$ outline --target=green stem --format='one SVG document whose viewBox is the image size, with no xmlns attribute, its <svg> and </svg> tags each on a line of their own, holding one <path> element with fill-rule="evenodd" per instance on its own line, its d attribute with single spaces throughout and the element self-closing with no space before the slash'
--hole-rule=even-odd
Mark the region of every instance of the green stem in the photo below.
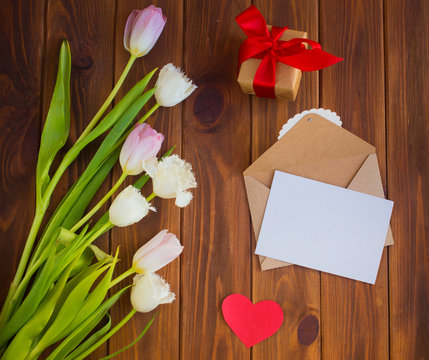
<svg viewBox="0 0 429 360">
<path fill-rule="evenodd" d="M 152 200 L 152 199 L 156 197 L 156 195 L 157 194 L 153 193 L 149 195 L 146 199 L 148 202 Z"/>
<path fill-rule="evenodd" d="M 70 229 L 71 232 L 75 232 L 93 216 L 110 198 L 115 192 L 127 177 L 127 174 L 123 173 L 122 174 L 121 176 L 112 188 L 84 217 Z"/>
<path fill-rule="evenodd" d="M 135 273 L 135 271 L 132 267 L 126 271 L 111 281 L 110 288 L 111 288 L 120 282 L 124 279 L 131 275 Z"/>
<path fill-rule="evenodd" d="M 82 360 L 84 359 L 96 349 L 100 346 L 106 341 L 114 334 L 124 325 L 135 315 L 136 311 L 137 310 L 133 309 L 127 315 L 124 319 L 123 319 L 113 328 L 93 345 L 84 352 L 74 359 L 75 360 Z"/>
<path fill-rule="evenodd" d="M 137 56 L 131 55 L 126 66 L 123 71 L 117 82 L 109 95 L 103 104 L 98 111 L 94 116 L 90 122 L 77 141 L 78 142 L 85 138 L 88 134 L 94 127 L 106 110 L 111 103 L 118 92 L 123 83 L 133 64 Z"/>
<path fill-rule="evenodd" d="M 138 120 L 138 124 L 139 122 L 140 124 L 146 121 L 160 106 L 157 102 L 140 120 Z"/>
</svg>

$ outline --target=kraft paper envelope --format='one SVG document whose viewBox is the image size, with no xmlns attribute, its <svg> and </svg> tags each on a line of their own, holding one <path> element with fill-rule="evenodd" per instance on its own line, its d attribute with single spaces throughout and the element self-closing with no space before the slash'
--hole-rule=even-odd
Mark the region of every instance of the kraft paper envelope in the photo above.
<svg viewBox="0 0 429 360">
<path fill-rule="evenodd" d="M 307 114 L 280 139 L 263 154 L 248 168 L 244 172 L 244 178 L 255 236 L 258 239 L 274 173 L 277 170 L 357 191 L 384 198 L 384 193 L 377 159 L 374 147 L 341 127 L 316 114 Z M 267 257 L 259 256 L 262 270 L 266 270 L 286 266 L 291 264 Z M 390 227 L 384 245 L 393 245 L 393 239 Z"/>
</svg>

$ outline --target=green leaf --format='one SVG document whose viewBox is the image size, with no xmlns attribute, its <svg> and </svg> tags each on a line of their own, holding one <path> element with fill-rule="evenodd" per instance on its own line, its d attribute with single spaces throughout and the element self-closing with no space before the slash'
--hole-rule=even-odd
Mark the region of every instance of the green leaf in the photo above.
<svg viewBox="0 0 429 360">
<path fill-rule="evenodd" d="M 107 360 L 112 358 L 116 356 L 122 352 L 130 348 L 136 344 L 137 342 L 141 340 L 141 339 L 145 334 L 153 322 L 155 318 L 155 315 L 147 324 L 144 329 L 136 339 L 128 345 L 116 352 L 112 354 L 102 358 L 99 360 Z"/>
<path fill-rule="evenodd" d="M 50 345 L 59 340 L 58 335 L 62 333 L 73 321 L 78 315 L 83 306 L 91 287 L 97 279 L 110 265 L 106 265 L 89 275 L 84 279 L 70 292 L 63 305 L 62 305 L 55 318 L 35 347 L 32 351 L 33 354 L 39 355 Z"/>
<path fill-rule="evenodd" d="M 0 347 L 2 346 L 18 332 L 22 327 L 31 317 L 37 309 L 38 306 L 48 290 L 49 278 L 54 265 L 55 251 L 55 243 L 50 245 L 49 256 L 43 267 L 36 278 L 28 294 L 18 309 L 13 314 L 10 320 L 5 325 L 0 334 Z"/>
<path fill-rule="evenodd" d="M 60 228 L 60 231 L 57 238 L 57 242 L 62 245 L 67 246 L 73 242 L 78 236 L 76 233 L 70 231 L 65 228 L 61 227 L 63 228 Z"/>
<path fill-rule="evenodd" d="M 60 360 L 64 359 L 67 354 L 73 351 L 86 336 L 97 326 L 101 319 L 107 316 L 108 322 L 107 320 L 106 324 L 88 338 L 85 342 L 95 342 L 110 330 L 111 326 L 111 318 L 107 311 L 104 311 L 99 317 L 95 317 L 88 325 L 88 329 L 83 330 L 81 329 L 77 332 L 68 337 L 58 346 L 56 348 L 46 360 Z"/>
<path fill-rule="evenodd" d="M 71 322 L 60 332 L 55 332 L 52 334 L 56 334 L 50 342 L 49 344 L 54 343 L 65 337 L 73 331 L 77 327 L 92 313 L 93 313 L 102 302 L 104 298 L 105 298 L 110 287 L 112 277 L 115 266 L 118 260 L 118 250 L 114 259 L 110 266 L 109 270 L 93 291 L 88 295 L 79 311 L 76 307 L 77 314 Z"/>
<path fill-rule="evenodd" d="M 114 334 L 132 318 L 136 312 L 134 309 L 126 315 L 120 322 L 107 333 L 102 337 L 95 343 L 84 351 L 80 352 L 78 356 L 70 357 L 68 357 L 64 360 L 71 360 L 69 359 L 78 360 L 82 360 L 84 359 L 95 350 L 100 346 Z"/>
<path fill-rule="evenodd" d="M 91 274 L 107 263 L 108 263 L 108 259 L 103 261 L 100 261 L 92 265 L 85 269 L 68 281 L 57 303 L 55 310 L 53 314 L 54 319 L 58 313 L 58 312 L 66 300 L 68 296 L 73 289 L 78 286 L 78 284 Z"/>
<path fill-rule="evenodd" d="M 87 234 L 88 225 L 86 225 L 81 232 L 78 237 L 67 246 L 58 251 L 55 256 L 54 270 L 49 274 L 51 275 L 49 280 L 51 283 L 57 280 L 67 266 L 76 259 L 80 257 L 86 248 L 87 247 L 82 245 L 85 241 L 87 239 L 91 237 L 93 233 L 92 231 Z M 56 241 L 55 237 L 52 242 Z"/>
<path fill-rule="evenodd" d="M 94 257 L 94 253 L 91 249 L 87 248 L 75 263 L 75 265 L 70 274 L 70 277 L 72 277 L 83 270 L 83 269 L 88 267 L 91 263 Z M 65 247 L 70 245 L 78 236 L 74 233 L 62 227 L 57 240 L 59 244 L 59 249 L 61 250 Z"/>
<path fill-rule="evenodd" d="M 89 267 L 92 262 L 94 258 L 94 253 L 90 248 L 86 248 L 88 249 L 85 249 L 82 255 L 77 259 L 73 268 L 70 274 L 70 277 L 72 277 Z"/>
<path fill-rule="evenodd" d="M 105 252 L 95 245 L 91 244 L 89 247 L 97 259 L 99 261 L 104 260 L 109 258 L 113 259 L 113 257 L 109 254 Z"/>
<path fill-rule="evenodd" d="M 0 347 L 4 345 L 10 338 L 16 334 L 19 330 L 35 312 L 51 286 L 62 274 L 69 265 L 72 262 L 81 255 L 85 248 L 78 249 L 79 243 L 85 239 L 85 235 L 88 227 L 86 226 L 79 235 L 74 242 L 56 254 L 58 237 L 62 229 L 58 229 L 54 236 L 54 240 L 50 243 L 45 251 L 48 255 L 47 259 L 35 279 L 33 285 L 24 300 L 18 308 L 13 314 L 10 320 L 8 321 L 0 334 Z"/>
<path fill-rule="evenodd" d="M 50 106 L 42 134 L 38 158 L 36 173 L 36 185 L 37 201 L 40 206 L 43 194 L 49 181 L 49 173 L 50 167 L 58 151 L 63 147 L 67 140 L 69 134 L 70 122 L 70 88 L 71 56 L 68 42 L 64 40 L 61 46 L 59 59 L 59 63 L 56 82 Z"/>
<path fill-rule="evenodd" d="M 77 328 L 65 339 L 57 347 L 47 360 L 69 360 L 85 351 L 95 343 L 99 339 L 106 333 L 100 334 L 100 338 L 91 337 L 83 343 L 80 344 L 83 339 L 88 336 L 107 313 L 108 311 L 119 299 L 131 285 L 119 291 L 108 299 L 95 311 Z M 72 353 L 66 357 L 71 351 Z"/>
<path fill-rule="evenodd" d="M 70 272 L 74 264 L 71 264 L 66 272 L 64 272 L 62 276 L 40 304 L 38 310 L 20 330 L 9 345 L 2 359 L 5 360 L 28 359 L 30 350 L 34 341 L 41 333 L 48 322 L 54 310 L 55 305 L 59 298 L 65 285 Z"/>
</svg>

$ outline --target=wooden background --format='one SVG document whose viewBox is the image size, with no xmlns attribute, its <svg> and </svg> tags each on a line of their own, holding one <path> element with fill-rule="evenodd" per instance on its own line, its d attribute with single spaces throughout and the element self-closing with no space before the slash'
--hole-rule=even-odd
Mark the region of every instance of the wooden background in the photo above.
<svg viewBox="0 0 429 360">
<path fill-rule="evenodd" d="M 326 50 L 346 59 L 342 62 L 321 72 L 305 73 L 296 102 L 287 103 L 253 97 L 242 94 L 235 80 L 238 48 L 244 36 L 233 18 L 251 4 L 251 0 L 155 0 L 168 17 L 167 27 L 150 54 L 136 62 L 124 88 L 128 88 L 154 67 L 169 62 L 182 66 L 200 87 L 185 103 L 173 108 L 161 109 L 148 122 L 166 135 L 165 148 L 176 143 L 178 152 L 194 165 L 199 183 L 193 203 L 181 212 L 171 201 L 155 201 L 159 211 L 135 226 L 115 230 L 100 240 L 100 247 L 112 250 L 121 245 L 122 261 L 118 268 L 128 269 L 134 251 L 164 227 L 178 234 L 186 248 L 180 258 L 161 271 L 178 296 L 175 304 L 161 307 L 154 325 L 138 345 L 120 355 L 117 359 L 335 359 L 429 359 L 429 99 L 429 0 L 294 0 L 252 1 L 271 24 L 307 31 L 312 39 L 320 41 Z M 341 116 L 344 127 L 376 146 L 386 193 L 395 203 L 392 224 L 396 245 L 384 251 L 377 280 L 374 286 L 294 266 L 262 273 L 254 253 L 255 245 L 241 172 L 274 142 L 283 123 L 296 113 L 314 107 L 330 108 Z M 70 41 L 72 53 L 72 140 L 76 138 L 104 100 L 124 67 L 128 57 L 122 43 L 124 24 L 131 9 L 147 7 L 151 1 L 113 0 L 0 0 L 0 159 L 1 163 L 0 252 L 1 296 L 3 300 L 14 271 L 33 215 L 34 175 L 41 127 L 48 108 L 55 78 L 60 41 L 65 37 Z M 285 321 L 277 335 L 247 350 L 226 325 L 220 311 L 222 299 L 233 292 L 245 294 L 255 301 L 270 299 L 280 302 L 285 314 Z M 97 359 L 126 345 L 141 331 L 150 316 L 138 315 L 89 359 Z M 57 203 L 87 162 L 93 147 L 65 174 L 53 203 Z M 116 323 L 131 309 L 126 295 L 111 314 Z M 119 174 L 118 169 L 101 190 L 104 194 Z"/>
</svg>

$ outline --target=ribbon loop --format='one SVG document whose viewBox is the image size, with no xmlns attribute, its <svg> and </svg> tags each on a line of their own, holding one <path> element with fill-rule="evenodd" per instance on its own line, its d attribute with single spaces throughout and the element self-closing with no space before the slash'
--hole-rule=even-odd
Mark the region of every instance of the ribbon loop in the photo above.
<svg viewBox="0 0 429 360">
<path fill-rule="evenodd" d="M 240 47 L 239 54 L 238 70 L 243 62 L 251 58 L 261 59 L 262 60 L 256 72 L 253 82 L 254 91 L 257 96 L 275 98 L 275 81 L 276 63 L 280 62 L 304 71 L 315 71 L 335 64 L 343 59 L 330 54 L 322 50 L 320 44 L 315 41 L 303 38 L 296 38 L 286 41 L 279 40 L 288 27 L 272 27 L 270 32 L 262 15 L 254 5 L 252 5 L 236 17 L 236 21 L 247 37 Z M 311 45 L 311 49 L 307 49 L 305 44 Z"/>
</svg>

